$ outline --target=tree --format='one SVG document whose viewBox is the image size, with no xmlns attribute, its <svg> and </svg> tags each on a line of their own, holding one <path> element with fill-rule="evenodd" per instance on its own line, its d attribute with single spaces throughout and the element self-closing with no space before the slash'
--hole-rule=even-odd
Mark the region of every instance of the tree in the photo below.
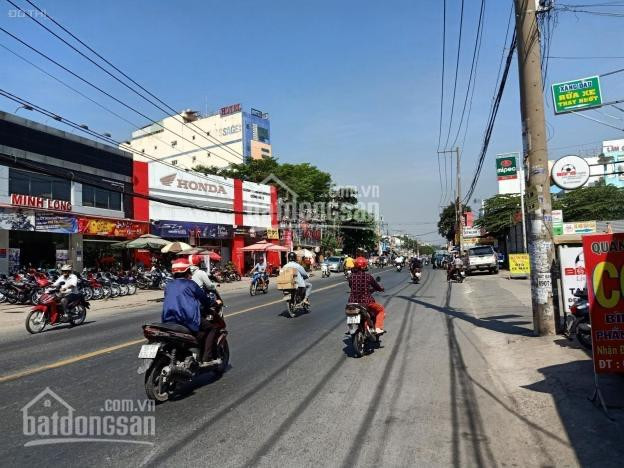
<svg viewBox="0 0 624 468">
<path fill-rule="evenodd" d="M 449 241 L 452 241 L 455 237 L 456 213 L 456 207 L 455 203 L 451 203 L 442 211 L 438 224 L 438 231 L 441 236 L 445 238 Z M 471 208 L 468 206 L 463 206 L 463 213 L 471 212 Z"/>
<path fill-rule="evenodd" d="M 378 239 L 377 234 L 377 227 L 376 222 L 373 216 L 366 212 L 361 210 L 356 210 L 346 219 L 342 219 L 339 230 L 343 241 L 343 250 L 348 253 L 354 255 L 359 248 L 369 251 L 376 247 Z"/>
<path fill-rule="evenodd" d="M 585 187 L 566 192 L 553 202 L 553 209 L 559 209 L 563 211 L 564 221 L 569 222 L 577 221 L 600 220 L 612 220 L 624 218 L 624 189 L 609 185 Z"/>
<path fill-rule="evenodd" d="M 476 226 L 483 228 L 486 232 L 495 237 L 499 237 L 505 233 L 509 228 L 515 224 L 515 219 L 516 215 L 520 210 L 520 196 L 513 194 L 503 194 L 501 195 L 496 195 L 484 201 L 484 208 L 482 216 L 475 222 Z"/>
</svg>

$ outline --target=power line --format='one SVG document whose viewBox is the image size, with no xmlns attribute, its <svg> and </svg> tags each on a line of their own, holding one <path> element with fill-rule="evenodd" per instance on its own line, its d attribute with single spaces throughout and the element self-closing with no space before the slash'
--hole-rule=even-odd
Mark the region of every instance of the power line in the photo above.
<svg viewBox="0 0 624 468">
<path fill-rule="evenodd" d="M 444 147 L 445 150 L 448 149 L 448 144 L 450 136 L 452 126 L 453 122 L 454 108 L 456 96 L 456 92 L 458 79 L 458 73 L 461 51 L 461 47 L 463 28 L 464 6 L 464 0 L 461 0 L 461 6 L 459 27 L 458 42 L 454 82 L 450 117 L 448 131 Z"/>
<path fill-rule="evenodd" d="M 480 176 L 489 145 L 494 125 L 504 90 L 513 56 L 513 53 L 516 47 L 516 33 L 514 31 L 508 53 L 503 74 L 501 80 L 498 91 L 494 100 L 487 125 L 478 161 L 477 167 L 468 191 L 464 199 L 464 203 L 468 203 L 472 197 Z"/>
<path fill-rule="evenodd" d="M 471 87 L 475 88 L 476 78 L 476 72 L 478 64 L 478 60 L 481 44 L 481 38 L 482 36 L 485 4 L 485 0 L 481 0 L 481 3 L 475 40 L 470 71 L 469 73 L 468 86 L 465 96 L 460 119 L 456 134 L 451 147 L 455 146 L 459 137 L 464 118 Z M 468 125 L 467 121 L 466 125 Z"/>
<path fill-rule="evenodd" d="M 158 109 L 166 114 L 173 112 L 174 116 L 178 114 L 176 110 L 148 91 L 110 62 L 103 57 L 55 20 L 48 15 L 46 11 L 42 10 L 30 0 L 25 0 L 46 17 L 86 48 L 122 75 L 151 96 L 164 105 L 166 109 L 155 103 L 114 75 L 93 60 L 39 21 L 32 15 L 25 14 L 25 15 L 76 52 L 127 88 Z M 194 123 L 190 122 L 191 126 L 197 128 L 199 132 L 191 128 L 196 134 L 213 143 L 216 141 L 221 147 L 233 156 L 244 158 L 243 154 L 239 153 L 226 145 L 215 137 L 206 134 L 197 127 Z M 21 8 L 10 0 L 5 0 L 9 3 L 22 12 Z M 186 140 L 192 143 L 190 140 Z"/>
<path fill-rule="evenodd" d="M 441 141 L 443 116 L 444 95 L 445 73 L 445 61 L 446 39 L 446 0 L 443 0 L 443 21 L 442 44 L 442 61 L 441 84 L 440 106 L 439 127 L 437 151 L 438 170 L 440 183 L 440 192 L 439 205 L 441 205 L 446 195 L 442 188 L 442 175 L 440 161 L 440 153 L 439 155 Z"/>
</svg>

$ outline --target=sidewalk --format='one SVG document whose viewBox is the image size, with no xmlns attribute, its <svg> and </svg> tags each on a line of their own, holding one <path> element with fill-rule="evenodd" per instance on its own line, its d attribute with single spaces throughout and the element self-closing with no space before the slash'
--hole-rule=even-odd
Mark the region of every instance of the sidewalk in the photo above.
<svg viewBox="0 0 624 468">
<path fill-rule="evenodd" d="M 501 276 L 471 276 L 463 285 L 453 285 L 453 296 L 459 292 L 468 306 L 470 318 L 462 317 L 476 325 L 473 330 L 484 346 L 480 349 L 490 366 L 491 375 L 502 387 L 513 403 L 513 415 L 524 420 L 539 447 L 549 446 L 561 452 L 563 458 L 552 461 L 558 465 L 569 459 L 565 452 L 576 459 L 580 465 L 605 466 L 620 466 L 624 448 L 624 377 L 617 375 L 600 376 L 600 384 L 614 422 L 608 420 L 600 408 L 594 406 L 588 399 L 594 391 L 594 377 L 591 356 L 580 347 L 576 341 L 569 341 L 564 336 L 533 337 L 530 286 L 529 280 L 511 280 Z"/>
</svg>

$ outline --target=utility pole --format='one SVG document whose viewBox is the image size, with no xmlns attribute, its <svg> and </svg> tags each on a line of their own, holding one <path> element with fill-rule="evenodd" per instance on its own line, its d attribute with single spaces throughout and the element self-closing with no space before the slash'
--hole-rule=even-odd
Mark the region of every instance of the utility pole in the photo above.
<svg viewBox="0 0 624 468">
<path fill-rule="evenodd" d="M 455 230 L 457 242 L 460 254 L 461 254 L 463 242 L 463 217 L 462 206 L 461 193 L 460 148 L 456 147 L 455 149 L 451 150 L 438 151 L 438 154 L 446 155 L 455 153 L 456 159 L 456 190 L 455 213 Z"/>
<path fill-rule="evenodd" d="M 531 262 L 531 285 L 534 331 L 536 335 L 555 335 L 555 329 L 551 272 L 554 250 L 549 228 L 552 222 L 550 189 L 542 81 L 540 44 L 536 10 L 540 6 L 536 0 L 514 0 L 515 6 L 517 47 L 520 93 L 524 162 L 525 173 L 528 177 L 527 195 L 528 199 L 527 206 L 530 230 L 529 241 L 529 250 Z"/>
</svg>

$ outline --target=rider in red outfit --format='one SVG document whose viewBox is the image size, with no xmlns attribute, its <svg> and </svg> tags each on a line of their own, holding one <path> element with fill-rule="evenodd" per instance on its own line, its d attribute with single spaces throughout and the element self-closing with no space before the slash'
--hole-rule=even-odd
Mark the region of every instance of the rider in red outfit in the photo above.
<svg viewBox="0 0 624 468">
<path fill-rule="evenodd" d="M 374 291 L 384 291 L 384 288 L 366 271 L 368 268 L 368 262 L 366 258 L 362 257 L 357 257 L 354 262 L 355 265 L 352 274 L 349 278 L 349 284 L 351 288 L 351 293 L 349 297 L 349 302 L 357 303 L 367 305 L 369 310 L 374 314 L 375 320 L 375 332 L 379 334 L 385 333 L 383 327 L 385 315 L 385 310 L 382 304 L 376 303 L 371 293 Z"/>
</svg>

